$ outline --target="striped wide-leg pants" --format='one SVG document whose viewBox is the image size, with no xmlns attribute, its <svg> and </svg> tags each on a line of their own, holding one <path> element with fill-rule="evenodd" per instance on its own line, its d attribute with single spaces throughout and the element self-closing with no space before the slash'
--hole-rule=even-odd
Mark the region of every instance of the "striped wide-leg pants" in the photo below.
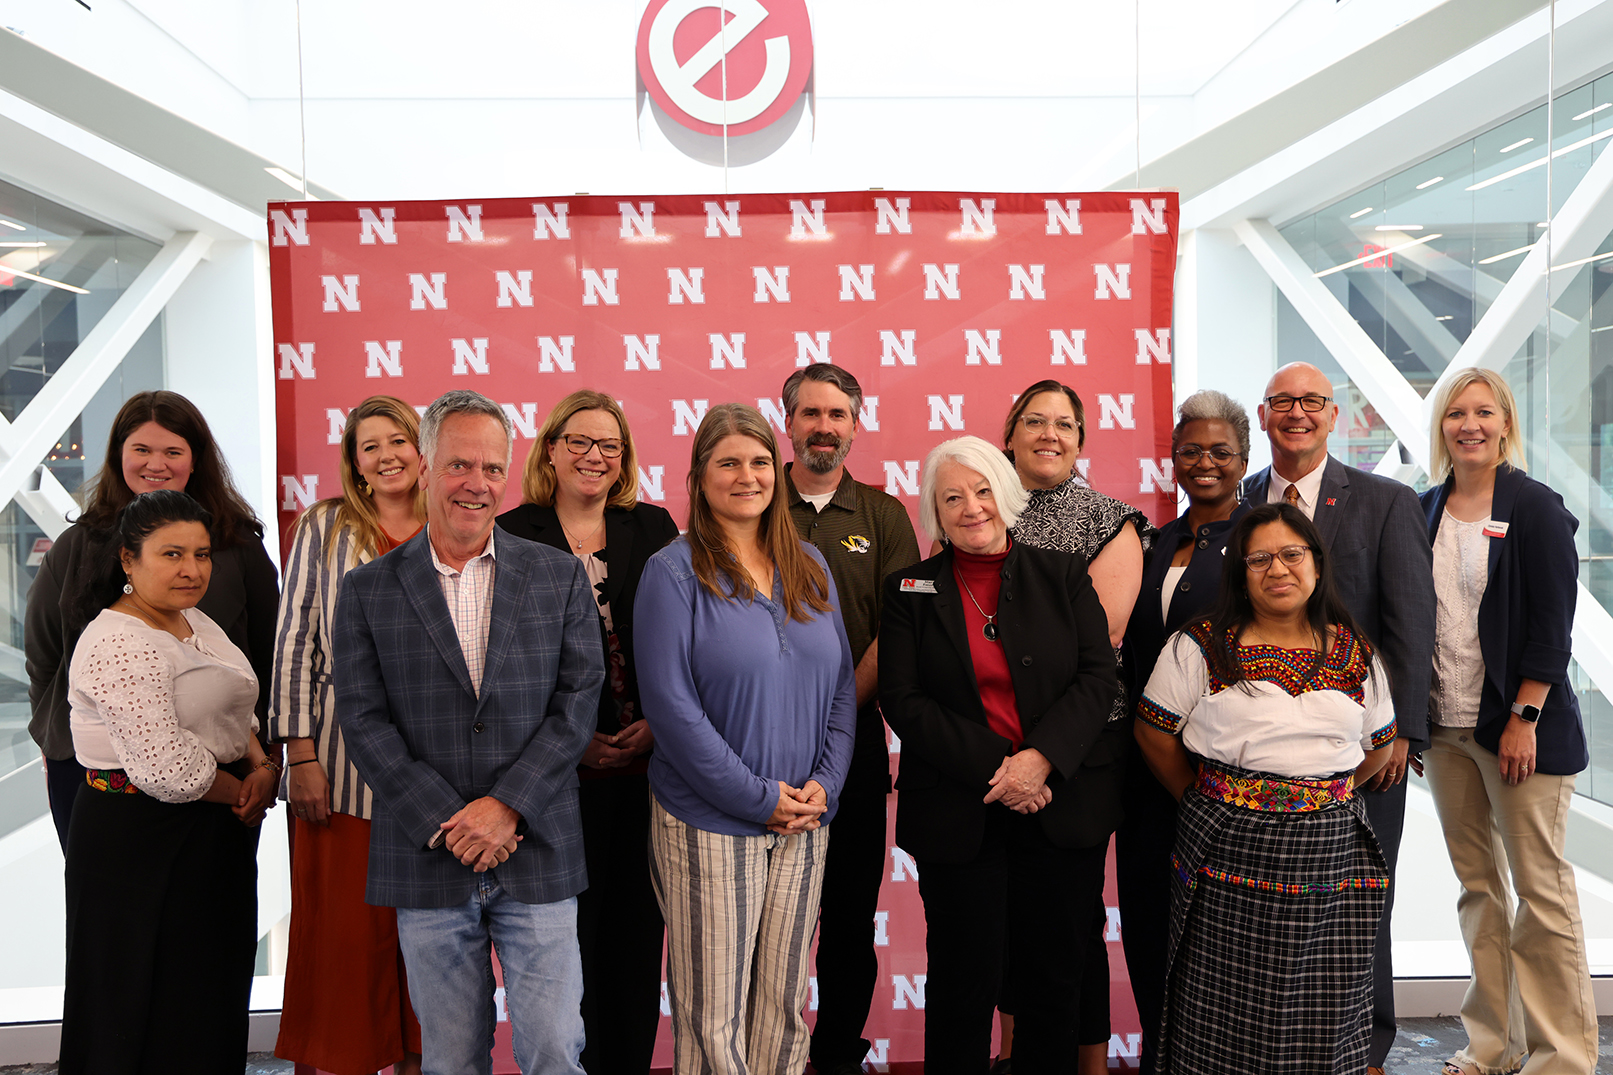
<svg viewBox="0 0 1613 1075">
<path fill-rule="evenodd" d="M 667 978 L 674 1037 L 675 1075 L 792 1075 L 806 1068 L 811 1037 L 802 1014 L 808 996 L 808 955 L 817 918 L 829 828 L 796 835 L 729 836 L 702 831 L 680 822 L 652 799 L 651 843 L 653 884 L 667 925 Z"/>
</svg>

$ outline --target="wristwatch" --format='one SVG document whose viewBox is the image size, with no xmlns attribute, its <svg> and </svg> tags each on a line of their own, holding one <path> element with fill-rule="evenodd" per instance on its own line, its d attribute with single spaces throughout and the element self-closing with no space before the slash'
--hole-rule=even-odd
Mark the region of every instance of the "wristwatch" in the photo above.
<svg viewBox="0 0 1613 1075">
<path fill-rule="evenodd" d="M 1511 712 L 1516 715 L 1523 721 L 1530 724 L 1535 724 L 1540 720 L 1541 712 L 1540 707 L 1521 703 L 1514 703 L 1511 707 Z"/>
</svg>

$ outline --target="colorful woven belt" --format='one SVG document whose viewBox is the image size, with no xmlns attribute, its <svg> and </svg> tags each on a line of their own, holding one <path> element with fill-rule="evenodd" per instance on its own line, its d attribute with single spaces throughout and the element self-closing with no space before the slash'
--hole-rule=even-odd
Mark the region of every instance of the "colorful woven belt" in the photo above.
<svg viewBox="0 0 1613 1075">
<path fill-rule="evenodd" d="M 1223 770 L 1205 762 L 1200 769 L 1196 787 L 1199 792 L 1211 798 L 1228 804 L 1265 812 L 1311 812 L 1347 801 L 1353 796 L 1353 773 L 1338 779 L 1291 779 Z"/>
<path fill-rule="evenodd" d="M 125 770 L 119 769 L 87 769 L 86 774 L 86 781 L 89 787 L 98 791 L 116 794 L 140 794 L 139 789 L 129 779 Z"/>
</svg>

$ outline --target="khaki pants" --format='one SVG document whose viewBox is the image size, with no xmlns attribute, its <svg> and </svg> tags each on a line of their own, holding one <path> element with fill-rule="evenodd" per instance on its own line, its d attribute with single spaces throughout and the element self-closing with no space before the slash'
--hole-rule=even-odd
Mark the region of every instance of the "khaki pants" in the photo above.
<svg viewBox="0 0 1613 1075">
<path fill-rule="evenodd" d="M 808 996 L 809 950 L 817 921 L 829 828 L 793 835 L 728 836 L 696 829 L 676 819 L 652 798 L 651 837 L 652 879 L 667 927 L 667 977 L 674 1038 L 675 1075 L 762 1075 L 805 1070 L 811 1039 L 802 1012 Z"/>
<path fill-rule="evenodd" d="M 1590 1075 L 1596 1068 L 1598 1031 L 1574 873 L 1563 857 L 1567 819 L 1575 777 L 1535 773 L 1514 788 L 1501 778 L 1497 757 L 1473 740 L 1472 730 L 1435 727 L 1424 762 L 1452 863 L 1463 889 L 1456 909 L 1474 971 L 1460 1012 L 1470 1042 L 1455 1058 L 1487 1075 L 1512 1071 L 1527 1052 L 1526 1075 Z"/>
</svg>

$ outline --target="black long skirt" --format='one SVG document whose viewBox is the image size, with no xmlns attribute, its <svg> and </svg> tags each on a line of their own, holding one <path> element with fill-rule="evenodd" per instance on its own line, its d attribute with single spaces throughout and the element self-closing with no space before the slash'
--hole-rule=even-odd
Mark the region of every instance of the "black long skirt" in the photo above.
<svg viewBox="0 0 1613 1075">
<path fill-rule="evenodd" d="M 1354 1075 L 1365 1071 L 1371 1024 L 1371 993 L 1374 941 L 1387 890 L 1389 873 L 1358 796 L 1308 812 L 1268 812 L 1222 802 L 1190 787 L 1181 802 L 1173 875 L 1171 947 L 1157 1066 L 1159 1073 L 1246 1075 L 1253 1072 L 1299 1075 Z"/>
<path fill-rule="evenodd" d="M 224 1075 L 240 1075 L 247 1050 L 248 1010 L 256 950 L 256 853 L 258 829 L 245 827 L 225 805 L 200 802 L 170 804 L 142 794 L 114 794 L 85 786 L 80 788 L 72 817 L 65 868 L 67 961 L 60 1066 L 61 1075 Z"/>
</svg>

